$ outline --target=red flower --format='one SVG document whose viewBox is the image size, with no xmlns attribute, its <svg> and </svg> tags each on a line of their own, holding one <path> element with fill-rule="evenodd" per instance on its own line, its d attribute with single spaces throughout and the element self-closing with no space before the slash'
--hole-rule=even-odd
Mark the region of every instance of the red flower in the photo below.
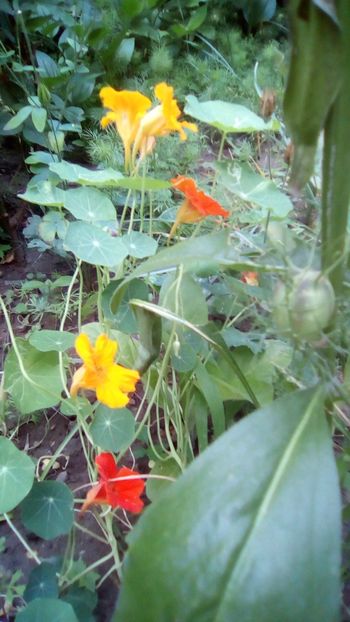
<svg viewBox="0 0 350 622">
<path fill-rule="evenodd" d="M 120 507 L 134 513 L 139 513 L 143 510 L 144 503 L 140 497 L 144 490 L 145 484 L 141 478 L 117 481 L 117 478 L 121 478 L 140 475 L 137 472 L 125 467 L 118 469 L 114 457 L 111 453 L 104 452 L 98 455 L 95 461 L 100 477 L 99 483 L 92 488 L 88 493 L 81 510 L 83 513 L 91 504 L 105 504 L 109 505 L 113 508 Z"/>
<path fill-rule="evenodd" d="M 185 199 L 179 209 L 173 226 L 169 236 L 171 238 L 179 224 L 190 223 L 195 223 L 209 216 L 218 216 L 229 217 L 229 212 L 222 207 L 219 203 L 199 189 L 193 179 L 183 176 L 179 176 L 171 180 L 173 187 L 181 192 L 185 195 Z"/>
</svg>

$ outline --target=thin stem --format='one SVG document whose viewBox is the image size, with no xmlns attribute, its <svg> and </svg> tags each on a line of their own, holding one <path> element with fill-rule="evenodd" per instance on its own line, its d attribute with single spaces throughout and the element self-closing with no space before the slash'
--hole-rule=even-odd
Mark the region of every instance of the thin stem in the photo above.
<svg viewBox="0 0 350 622">
<path fill-rule="evenodd" d="M 7 513 L 4 513 L 3 515 L 10 528 L 16 536 L 23 546 L 39 566 L 41 563 L 41 561 L 33 549 L 31 548 L 23 537 L 12 522 Z"/>
</svg>

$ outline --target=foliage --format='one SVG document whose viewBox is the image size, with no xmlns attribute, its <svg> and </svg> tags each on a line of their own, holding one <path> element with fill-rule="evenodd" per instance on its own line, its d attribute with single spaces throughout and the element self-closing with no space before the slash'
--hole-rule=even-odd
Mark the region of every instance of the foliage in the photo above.
<svg viewBox="0 0 350 622">
<path fill-rule="evenodd" d="M 71 421 L 67 434 L 51 456 L 39 455 L 37 463 L 15 444 L 16 434 L 4 416 L 0 456 L 0 509 L 4 521 L 35 564 L 16 612 L 16 620 L 30 622 L 41 616 L 59 621 L 93 622 L 97 590 L 112 574 L 122 586 L 114 619 L 159 622 L 173 617 L 181 621 L 276 620 L 339 620 L 341 568 L 341 502 L 337 470 L 343 487 L 349 490 L 349 339 L 344 328 L 348 323 L 348 210 L 350 190 L 347 169 L 349 82 L 348 73 L 350 22 L 345 0 L 336 5 L 315 1 L 290 3 L 294 47 L 305 41 L 305 61 L 292 50 L 283 117 L 278 106 L 285 74 L 279 44 L 269 44 L 257 58 L 257 42 L 265 30 L 257 26 L 275 13 L 275 2 L 233 3 L 257 38 L 242 37 L 237 28 L 219 32 L 221 21 L 233 7 L 220 2 L 78 2 L 75 13 L 63 0 L 55 0 L 55 14 L 48 19 L 44 2 L 16 13 L 5 3 L 10 27 L 3 62 L 12 71 L 6 102 L 11 115 L 6 128 L 41 146 L 25 157 L 32 176 L 18 197 L 35 207 L 24 232 L 31 246 L 64 256 L 70 276 L 32 278 L 0 300 L 10 344 L 5 356 L 1 393 L 23 416 L 52 408 Z M 52 476 L 71 439 L 80 440 L 86 465 L 85 483 L 75 489 Z M 62 559 L 47 559 L 32 547 L 28 532 L 45 541 L 68 535 Z M 76 530 L 103 545 L 105 552 L 88 565 L 76 556 Z M 295 209 L 295 197 L 286 182 L 301 183 L 300 193 L 315 219 L 305 226 Z M 26 334 L 17 335 L 6 307 L 27 317 Z M 76 113 L 84 124 L 102 119 L 102 131 L 93 126 L 70 136 Z M 294 141 L 292 172 L 281 154 L 287 142 L 286 130 Z M 56 331 L 41 325 L 46 311 L 57 313 Z M 323 149 L 322 177 L 314 165 L 315 150 Z M 325 62 L 315 82 L 310 81 L 320 54 Z M 5 601 L 10 604 L 21 592 L 13 583 Z M 73 150 L 85 146 L 93 168 Z M 219 81 L 202 89 L 203 73 Z M 267 82 L 272 67 L 279 67 L 274 85 Z M 181 94 L 166 82 L 171 71 Z M 26 102 L 16 100 L 17 88 L 25 92 Z M 101 88 L 98 109 L 95 86 Z M 324 130 L 324 146 L 317 143 Z"/>
</svg>

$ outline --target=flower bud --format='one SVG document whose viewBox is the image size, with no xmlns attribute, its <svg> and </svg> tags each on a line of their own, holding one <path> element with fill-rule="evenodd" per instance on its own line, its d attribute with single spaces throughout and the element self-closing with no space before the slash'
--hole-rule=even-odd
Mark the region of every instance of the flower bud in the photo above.
<svg viewBox="0 0 350 622">
<path fill-rule="evenodd" d="M 280 280 L 275 291 L 273 304 L 274 308 L 273 313 L 276 326 L 282 333 L 312 342 L 318 341 L 322 337 L 322 332 L 329 324 L 335 309 L 335 296 L 333 288 L 328 278 L 318 271 L 308 270 L 294 277 L 290 287 Z"/>
</svg>

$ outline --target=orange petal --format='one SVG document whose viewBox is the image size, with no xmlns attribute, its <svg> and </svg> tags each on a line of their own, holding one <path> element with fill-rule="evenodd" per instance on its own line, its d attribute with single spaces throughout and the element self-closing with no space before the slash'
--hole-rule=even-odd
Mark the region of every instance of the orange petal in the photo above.
<svg viewBox="0 0 350 622">
<path fill-rule="evenodd" d="M 115 359 L 116 354 L 118 349 L 118 345 L 116 341 L 109 339 L 107 335 L 101 333 L 96 340 L 94 351 L 94 360 L 96 367 L 108 367 L 112 365 Z"/>
</svg>

